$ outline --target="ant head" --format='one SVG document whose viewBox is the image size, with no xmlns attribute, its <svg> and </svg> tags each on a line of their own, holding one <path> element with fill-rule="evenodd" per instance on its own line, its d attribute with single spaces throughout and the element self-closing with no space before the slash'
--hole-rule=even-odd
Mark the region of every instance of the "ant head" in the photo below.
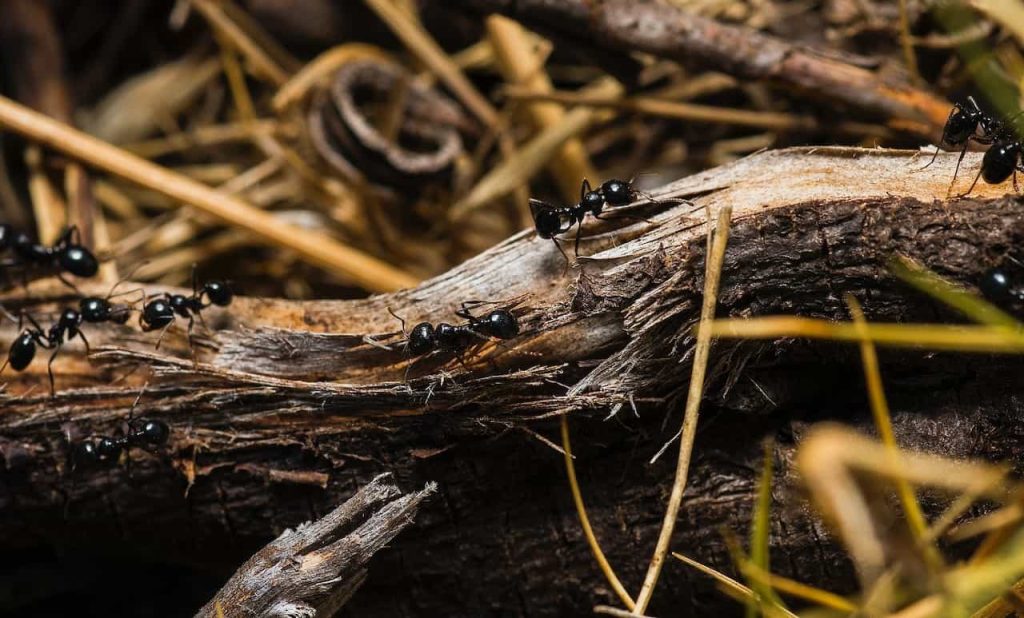
<svg viewBox="0 0 1024 618">
<path fill-rule="evenodd" d="M 635 194 L 630 184 L 624 181 L 612 179 L 605 182 L 601 185 L 601 191 L 607 203 L 613 206 L 621 206 L 626 205 L 634 200 Z"/>
<path fill-rule="evenodd" d="M 605 200 L 600 191 L 596 191 L 592 190 L 585 193 L 581 200 L 581 205 L 587 210 L 596 215 L 600 214 L 605 202 Z"/>
<path fill-rule="evenodd" d="M 162 298 L 157 298 L 146 303 L 140 316 L 140 324 L 144 330 L 148 331 L 166 327 L 174 321 L 175 317 L 174 311 L 170 303 L 166 300 Z"/>
<path fill-rule="evenodd" d="M 510 311 L 503 309 L 498 309 L 489 313 L 483 320 L 487 327 L 488 332 L 493 336 L 500 339 L 511 339 L 519 334 L 519 326 L 516 318 Z"/>
<path fill-rule="evenodd" d="M 83 320 L 87 322 L 94 323 L 104 322 L 110 319 L 112 306 L 106 299 L 93 297 L 82 298 L 79 302 L 79 308 Z"/>
<path fill-rule="evenodd" d="M 63 270 L 76 276 L 86 278 L 95 276 L 98 272 L 99 264 L 97 259 L 89 250 L 82 246 L 69 244 L 61 249 L 58 253 L 58 262 Z"/>
<path fill-rule="evenodd" d="M 564 216 L 560 210 L 551 205 L 539 200 L 531 199 L 530 206 L 538 236 L 545 239 L 549 239 L 562 232 L 563 222 Z"/>
<path fill-rule="evenodd" d="M 162 421 L 156 420 L 146 420 L 142 426 L 141 435 L 145 443 L 154 446 L 160 446 L 166 443 L 168 439 L 170 431 L 168 425 Z"/>
<path fill-rule="evenodd" d="M 210 281 L 203 286 L 202 293 L 206 295 L 210 302 L 218 306 L 225 307 L 231 304 L 233 297 L 233 292 L 227 283 L 219 281 Z"/>
<path fill-rule="evenodd" d="M 414 355 L 419 355 L 431 351 L 435 346 L 435 332 L 433 327 L 430 323 L 424 322 L 414 326 L 409 336 L 407 343 L 407 350 Z"/>
</svg>

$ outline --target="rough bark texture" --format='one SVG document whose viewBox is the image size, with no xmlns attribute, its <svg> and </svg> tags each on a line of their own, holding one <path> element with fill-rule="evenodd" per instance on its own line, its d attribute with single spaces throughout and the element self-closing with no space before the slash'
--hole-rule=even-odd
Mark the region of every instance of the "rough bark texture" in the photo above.
<svg viewBox="0 0 1024 618">
<path fill-rule="evenodd" d="M 674 464 L 672 455 L 646 463 L 678 429 L 692 334 L 703 284 L 705 209 L 731 203 L 734 215 L 719 304 L 719 316 L 790 314 L 845 318 L 842 293 L 852 292 L 875 321 L 957 319 L 886 274 L 885 262 L 897 252 L 909 255 L 942 274 L 968 283 L 1022 242 L 1024 213 L 1009 187 L 980 187 L 970 199 L 943 200 L 957 155 L 944 155 L 922 172 L 926 159 L 905 151 L 816 148 L 762 153 L 653 191 L 656 198 L 689 197 L 693 204 L 662 202 L 630 208 L 650 221 L 622 220 L 584 227 L 581 268 L 567 270 L 552 243 L 526 232 L 414 290 L 352 302 L 240 298 L 228 311 L 206 315 L 215 335 L 202 341 L 194 367 L 176 327 L 157 353 L 151 335 L 129 327 L 87 331 L 97 353 L 88 363 L 75 345 L 56 364 L 58 397 L 46 397 L 44 361 L 12 380 L 0 405 L 0 448 L 7 461 L 0 488 L 0 547 L 33 555 L 50 545 L 66 556 L 124 553 L 230 573 L 259 546 L 288 526 L 319 517 L 383 470 L 393 470 L 403 488 L 438 480 L 440 498 L 423 505 L 414 525 L 371 562 L 367 582 L 345 609 L 353 615 L 575 615 L 614 601 L 582 540 L 559 455 L 535 436 L 556 437 L 556 413 L 571 413 L 578 470 L 593 523 L 609 557 L 628 587 L 637 588 L 657 534 Z M 773 520 L 773 566 L 781 573 L 844 592 L 854 584 L 851 567 L 794 488 L 790 459 L 805 423 L 824 418 L 869 425 L 856 349 L 817 342 L 717 343 L 712 353 L 712 377 L 674 549 L 728 571 L 730 560 L 718 530 L 746 531 L 762 439 L 775 436 L 779 481 Z M 905 445 L 957 456 L 1019 459 L 1022 394 L 1019 358 L 902 352 L 883 353 L 883 370 L 899 436 Z M 392 345 L 401 338 L 388 306 L 411 322 L 452 320 L 460 302 L 476 298 L 516 306 L 523 334 L 503 346 L 486 346 L 466 358 L 468 369 L 443 356 L 418 360 L 409 368 L 401 349 L 385 350 L 364 339 Z M 108 433 L 123 423 L 144 371 L 119 384 L 110 381 L 140 362 L 156 372 L 135 415 L 162 418 L 172 425 L 171 445 L 159 454 L 134 453 L 131 470 L 70 471 L 66 437 Z M 672 562 L 661 579 L 650 615 L 667 615 L 685 608 L 733 609 L 704 577 Z M 968 154 L 965 176 L 976 170 L 980 157 Z M 36 300 L 58 287 L 38 286 Z"/>
<path fill-rule="evenodd" d="M 398 488 L 387 483 L 383 474 L 358 491 L 354 496 L 319 520 L 288 530 L 249 559 L 206 606 L 197 613 L 197 618 L 224 618 L 258 616 L 269 618 L 329 618 L 346 602 L 365 580 L 367 561 L 411 522 L 422 501 L 436 490 L 436 485 L 430 484 L 422 491 L 403 496 Z"/>
</svg>

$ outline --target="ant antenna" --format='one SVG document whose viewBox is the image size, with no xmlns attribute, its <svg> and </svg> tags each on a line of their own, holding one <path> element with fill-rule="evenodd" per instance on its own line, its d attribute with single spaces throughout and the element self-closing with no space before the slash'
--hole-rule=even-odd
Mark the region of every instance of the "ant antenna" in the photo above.
<svg viewBox="0 0 1024 618">
<path fill-rule="evenodd" d="M 106 297 L 109 301 L 109 299 L 119 295 L 128 294 L 138 291 L 143 291 L 141 287 L 137 290 L 131 290 L 115 295 L 114 292 L 121 284 L 131 279 L 141 268 L 149 263 L 148 259 L 136 265 L 124 276 L 115 283 L 110 289 Z"/>
<path fill-rule="evenodd" d="M 403 336 L 408 337 L 408 333 L 406 329 L 406 322 L 403 318 L 398 315 L 389 307 L 386 307 L 387 311 L 394 317 L 400 321 L 402 330 Z"/>
<path fill-rule="evenodd" d="M 132 422 L 134 418 L 134 411 L 139 403 L 148 386 L 148 380 L 143 384 L 142 388 L 130 408 L 128 416 L 128 423 L 130 428 Z"/>
</svg>

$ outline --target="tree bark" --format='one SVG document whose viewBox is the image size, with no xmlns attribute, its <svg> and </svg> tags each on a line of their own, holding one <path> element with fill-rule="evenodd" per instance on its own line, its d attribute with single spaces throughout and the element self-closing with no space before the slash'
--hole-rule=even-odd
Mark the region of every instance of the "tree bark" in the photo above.
<svg viewBox="0 0 1024 618">
<path fill-rule="evenodd" d="M 366 579 L 366 563 L 372 556 L 411 523 L 422 501 L 436 490 L 432 483 L 422 491 L 403 496 L 397 487 L 387 484 L 382 474 L 357 492 L 354 496 L 319 520 L 288 530 L 249 559 L 206 606 L 197 613 L 197 618 L 224 618 L 258 616 L 288 618 L 330 618 L 341 608 Z"/>
<path fill-rule="evenodd" d="M 127 543 L 150 558 L 216 569 L 245 558 L 283 528 L 317 518 L 386 468 L 406 487 L 438 480 L 440 497 L 423 506 L 415 523 L 371 563 L 368 581 L 347 606 L 353 615 L 577 615 L 600 603 L 616 604 L 583 542 L 558 454 L 540 439 L 558 436 L 554 416 L 570 413 L 583 493 L 602 545 L 627 587 L 638 587 L 658 530 L 672 472 L 672 456 L 647 463 L 678 430 L 703 279 L 706 210 L 731 203 L 734 213 L 717 315 L 737 317 L 785 313 L 846 319 L 842 293 L 854 293 L 872 320 L 958 319 L 886 274 L 885 263 L 903 253 L 948 277 L 969 283 L 1022 242 L 1024 214 L 1007 186 L 980 185 L 968 199 L 944 199 L 957 154 L 943 154 L 927 170 L 917 152 L 802 147 L 765 153 L 661 187 L 627 212 L 644 218 L 585 223 L 579 268 L 567 269 L 552 243 L 526 231 L 453 270 L 412 290 L 355 301 L 292 301 L 241 297 L 229 309 L 205 314 L 212 334 L 199 337 L 194 366 L 178 325 L 155 352 L 154 337 L 131 326 L 86 331 L 95 352 L 89 360 L 71 345 L 56 363 L 58 394 L 50 400 L 42 360 L 11 379 L 0 403 L 0 450 L 7 461 L 0 488 L 0 547 L 16 550 L 56 543 L 66 552 L 103 553 Z M 850 564 L 800 496 L 789 464 L 805 424 L 825 417 L 870 426 L 856 349 L 822 342 L 715 343 L 707 399 L 673 549 L 730 572 L 729 555 L 718 531 L 724 526 L 745 535 L 763 438 L 774 437 L 778 479 L 772 530 L 773 567 L 780 573 L 842 592 L 855 584 Z M 1021 364 L 1018 358 L 888 351 L 881 360 L 901 444 L 962 457 L 1020 458 Z M 480 346 L 460 362 L 441 355 L 407 362 L 390 308 L 410 322 L 452 320 L 460 302 L 476 299 L 516 308 L 522 334 L 507 343 Z M 131 470 L 70 470 L 67 442 L 121 428 L 146 376 L 142 370 L 115 384 L 114 379 L 140 364 L 154 372 L 134 415 L 164 419 L 173 428 L 170 445 L 158 453 L 133 452 Z M 649 614 L 664 615 L 685 608 L 724 611 L 735 608 L 703 577 L 674 562 L 664 572 Z M 33 286 L 34 303 L 66 293 L 56 285 Z M 981 157 L 969 153 L 961 170 L 974 173 Z M 12 309 L 25 299 L 2 298 Z"/>
</svg>

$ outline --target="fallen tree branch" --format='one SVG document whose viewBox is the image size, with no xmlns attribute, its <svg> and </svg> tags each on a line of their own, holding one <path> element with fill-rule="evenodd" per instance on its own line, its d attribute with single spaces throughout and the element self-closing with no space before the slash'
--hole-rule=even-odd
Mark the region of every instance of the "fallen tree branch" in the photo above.
<svg viewBox="0 0 1024 618">
<path fill-rule="evenodd" d="M 321 519 L 286 531 L 245 563 L 205 607 L 195 615 L 200 618 L 226 618 L 256 616 L 300 618 L 330 617 L 349 599 L 366 578 L 366 564 L 373 555 L 413 521 L 421 502 L 436 491 L 435 484 L 429 484 L 421 491 L 405 495 L 395 486 L 387 483 L 387 475 L 381 475 Z"/>
<path fill-rule="evenodd" d="M 657 0 L 461 0 L 455 4 L 483 13 L 500 13 L 522 22 L 529 27 L 540 27 L 586 45 L 598 44 L 624 52 L 644 52 L 683 63 L 696 63 L 746 79 L 765 80 L 827 100 L 843 104 L 889 121 L 890 125 L 937 140 L 949 112 L 949 104 L 931 93 L 915 87 L 906 80 L 887 78 L 830 53 L 786 41 L 747 27 L 728 24 L 694 14 L 673 3 Z"/>
<path fill-rule="evenodd" d="M 776 314 L 845 319 L 844 291 L 859 297 L 870 320 L 935 321 L 936 305 L 886 273 L 892 255 L 905 254 L 947 277 L 969 283 L 1024 240 L 1024 212 L 1005 186 L 980 185 L 968 200 L 944 198 L 958 154 L 944 153 L 927 170 L 917 152 L 840 148 L 800 148 L 759 154 L 652 191 L 657 198 L 688 198 L 629 207 L 649 221 L 586 222 L 579 268 L 567 269 L 553 244 L 527 231 L 415 289 L 354 301 L 297 301 L 241 297 L 227 310 L 211 309 L 205 317 L 213 333 L 200 339 L 194 366 L 177 325 L 160 349 L 133 325 L 87 330 L 95 354 L 87 359 L 77 344 L 66 347 L 55 364 L 58 396 L 49 399 L 44 360 L 20 374 L 6 373 L 7 388 L 0 400 L 0 447 L 6 466 L 0 481 L 0 547 L 15 547 L 71 529 L 80 543 L 155 538 L 175 543 L 159 551 L 200 565 L 232 555 L 231 540 L 274 536 L 282 525 L 316 518 L 386 468 L 404 481 L 440 480 L 445 499 L 403 536 L 401 557 L 392 556 L 394 579 L 367 585 L 354 599 L 364 615 L 396 615 L 393 600 L 410 578 L 433 577 L 439 586 L 402 607 L 406 614 L 478 615 L 497 602 L 581 612 L 611 598 L 580 536 L 557 452 L 511 428 L 530 423 L 529 430 L 551 438 L 558 427 L 546 418 L 572 412 L 579 482 L 595 532 L 626 589 L 638 589 L 659 525 L 651 515 L 671 488 L 671 462 L 643 465 L 678 429 L 677 402 L 686 392 L 703 283 L 706 209 L 731 204 L 733 217 L 716 314 L 724 318 Z M 777 461 L 788 462 L 802 426 L 801 405 L 856 423 L 852 410 L 865 411 L 855 347 L 831 349 L 824 363 L 815 343 L 786 341 L 715 345 L 688 486 L 670 548 L 727 571 L 730 557 L 717 532 L 721 525 L 744 530 L 764 435 L 776 435 Z M 922 365 L 945 376 L 939 385 L 916 385 L 885 373 L 896 433 L 904 446 L 961 456 L 1024 457 L 999 418 L 1014 418 L 1003 406 L 1021 388 L 1014 359 L 973 356 L 970 362 L 910 351 L 897 356 L 900 373 Z M 484 346 L 466 358 L 467 367 L 443 355 L 409 361 L 389 307 L 411 322 L 451 320 L 460 303 L 477 298 L 516 306 L 522 335 L 499 346 Z M 130 479 L 121 469 L 70 471 L 67 440 L 117 431 L 146 377 L 143 370 L 117 382 L 136 365 L 155 372 L 135 414 L 164 420 L 173 428 L 166 452 L 134 452 Z M 806 510 L 773 512 L 773 554 L 781 574 L 809 582 L 855 582 L 852 570 Z M 668 564 L 649 611 L 654 616 L 706 601 L 712 586 Z M 71 300 L 65 287 L 42 283 L 0 298 L 5 305 L 44 311 Z M 964 176 L 976 171 L 981 155 L 967 154 Z M 16 334 L 9 323 L 0 332 L 4 346 Z M 439 590 L 467 590 L 456 601 Z M 794 477 L 783 465 L 781 487 Z"/>
</svg>

